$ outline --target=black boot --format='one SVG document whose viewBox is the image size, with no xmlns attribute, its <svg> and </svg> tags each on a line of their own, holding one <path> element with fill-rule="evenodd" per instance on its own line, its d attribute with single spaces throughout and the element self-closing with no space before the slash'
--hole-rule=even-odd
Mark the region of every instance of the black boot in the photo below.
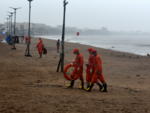
<svg viewBox="0 0 150 113">
<path fill-rule="evenodd" d="M 81 86 L 77 89 L 84 89 L 84 81 L 81 80 Z"/>
<path fill-rule="evenodd" d="M 90 86 L 88 83 L 87 88 Z"/>
<path fill-rule="evenodd" d="M 41 58 L 41 53 L 39 53 L 39 58 Z"/>
<path fill-rule="evenodd" d="M 86 91 L 90 92 L 92 88 L 94 85 L 95 84 L 91 82 L 90 86 L 84 90 L 86 90 Z"/>
<path fill-rule="evenodd" d="M 103 87 L 100 83 L 96 85 L 100 86 L 99 87 L 99 91 L 101 91 Z"/>
<path fill-rule="evenodd" d="M 73 88 L 74 82 L 74 80 L 72 78 L 70 81 L 70 85 L 66 85 L 66 88 Z"/>
<path fill-rule="evenodd" d="M 105 84 L 104 82 L 103 85 L 104 89 L 101 90 L 101 92 L 107 92 L 108 91 L 107 86 L 106 82 Z"/>
</svg>

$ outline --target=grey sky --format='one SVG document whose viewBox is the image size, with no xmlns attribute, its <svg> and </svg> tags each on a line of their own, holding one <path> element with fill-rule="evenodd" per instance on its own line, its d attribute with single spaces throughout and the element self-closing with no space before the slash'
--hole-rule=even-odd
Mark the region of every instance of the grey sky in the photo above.
<svg viewBox="0 0 150 113">
<path fill-rule="evenodd" d="M 150 32 L 150 0 L 68 0 L 69 4 L 67 5 L 66 16 L 66 26 L 78 27 L 79 28 L 84 28 L 101 29 L 101 27 L 107 27 L 109 31 L 110 30 L 118 31 L 121 30 L 128 31 L 132 30 L 137 31 L 137 30 L 146 31 Z M 31 22 L 38 23 L 44 23 L 47 25 L 53 26 L 62 25 L 63 11 L 63 0 L 33 0 L 32 5 L 32 11 Z M 0 19 L 0 23 L 6 22 L 5 16 L 6 18 L 7 11 L 14 11 L 8 7 L 22 7 L 22 9 L 17 10 L 17 21 L 20 22 L 28 22 L 29 6 L 29 2 L 26 0 L 0 0 L 1 1 L 0 14 L 1 14 Z"/>
</svg>

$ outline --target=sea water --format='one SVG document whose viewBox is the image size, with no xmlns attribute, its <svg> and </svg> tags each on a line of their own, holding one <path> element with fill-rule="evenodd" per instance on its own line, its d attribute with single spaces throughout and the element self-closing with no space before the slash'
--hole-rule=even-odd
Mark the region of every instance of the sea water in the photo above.
<svg viewBox="0 0 150 113">
<path fill-rule="evenodd" d="M 136 54 L 141 55 L 147 55 L 145 54 L 150 53 L 150 36 L 65 36 L 65 41 L 67 42 L 78 43 L 82 44 L 89 45 L 106 49 L 110 49 L 111 50 L 124 52 Z M 61 41 L 61 36 L 38 36 L 36 37 L 41 37 L 47 39 L 51 39 L 56 40 L 60 39 Z"/>
</svg>

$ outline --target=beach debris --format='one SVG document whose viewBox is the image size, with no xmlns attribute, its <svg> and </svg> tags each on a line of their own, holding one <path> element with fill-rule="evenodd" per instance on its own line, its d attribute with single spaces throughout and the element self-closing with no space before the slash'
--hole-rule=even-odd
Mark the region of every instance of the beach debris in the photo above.
<svg viewBox="0 0 150 113">
<path fill-rule="evenodd" d="M 148 52 L 147 57 L 150 57 L 150 54 Z"/>
<path fill-rule="evenodd" d="M 126 87 L 124 87 L 124 89 L 129 89 Z"/>
<path fill-rule="evenodd" d="M 1 40 L 0 39 L 0 43 L 3 42 L 1 43 L 6 43 L 5 39 Z"/>
<path fill-rule="evenodd" d="M 131 58 L 131 56 L 128 57 Z"/>
<path fill-rule="evenodd" d="M 58 85 L 58 87 L 63 87 L 63 85 Z"/>
<path fill-rule="evenodd" d="M 112 52 L 111 54 L 113 54 Z"/>
<path fill-rule="evenodd" d="M 138 55 L 137 58 L 139 58 Z"/>
<path fill-rule="evenodd" d="M 53 57 L 56 58 L 58 57 Z"/>
<path fill-rule="evenodd" d="M 4 77 L 7 78 L 7 76 Z"/>
<path fill-rule="evenodd" d="M 135 76 L 139 76 L 141 75 L 137 75 Z"/>
<path fill-rule="evenodd" d="M 125 55 L 122 56 L 125 57 Z"/>
<path fill-rule="evenodd" d="M 68 53 L 67 51 L 66 53 Z"/>
<path fill-rule="evenodd" d="M 36 83 L 41 83 L 41 80 L 37 80 Z"/>
<path fill-rule="evenodd" d="M 138 89 L 133 92 L 139 92 L 139 89 Z"/>
</svg>

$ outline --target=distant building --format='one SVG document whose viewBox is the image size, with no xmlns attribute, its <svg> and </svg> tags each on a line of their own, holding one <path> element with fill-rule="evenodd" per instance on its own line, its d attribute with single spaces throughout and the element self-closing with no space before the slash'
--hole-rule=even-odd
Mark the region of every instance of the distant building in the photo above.
<svg viewBox="0 0 150 113">
<path fill-rule="evenodd" d="M 16 23 L 16 28 L 19 28 L 17 29 L 22 31 L 23 30 L 28 30 L 28 23 L 24 22 L 22 23 Z M 38 23 L 31 23 L 30 25 L 30 29 L 35 28 L 35 29 L 40 28 L 46 28 L 48 27 L 44 24 Z M 5 21 L 4 25 L 7 26 L 7 23 Z M 14 26 L 13 23 L 12 25 Z"/>
<path fill-rule="evenodd" d="M 62 25 L 57 25 L 56 29 L 61 30 L 62 30 Z"/>
<path fill-rule="evenodd" d="M 102 27 L 102 31 L 107 31 L 107 28 L 106 27 Z"/>
</svg>

